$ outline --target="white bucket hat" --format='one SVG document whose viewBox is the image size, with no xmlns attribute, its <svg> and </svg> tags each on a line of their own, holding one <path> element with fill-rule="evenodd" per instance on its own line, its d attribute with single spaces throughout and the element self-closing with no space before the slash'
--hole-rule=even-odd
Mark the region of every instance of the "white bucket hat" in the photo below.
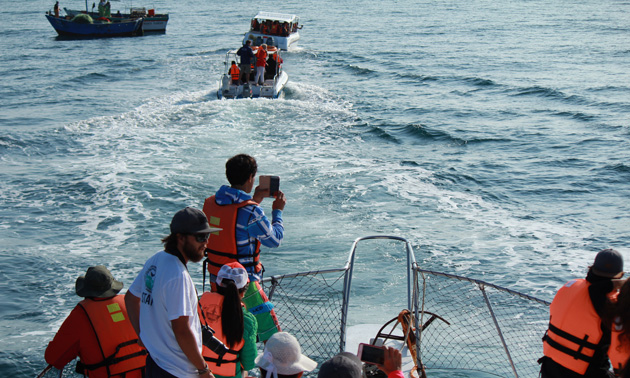
<svg viewBox="0 0 630 378">
<path fill-rule="evenodd" d="M 239 290 L 246 286 L 249 281 L 248 274 L 244 267 L 240 263 L 236 262 L 233 262 L 228 264 L 223 265 L 217 275 L 216 284 L 223 287 L 222 282 L 224 279 L 233 280 L 236 286 Z"/>
<path fill-rule="evenodd" d="M 287 332 L 277 332 L 267 341 L 263 354 L 258 356 L 255 361 L 256 365 L 266 370 L 268 375 L 264 378 L 277 378 L 278 374 L 285 375 L 291 375 L 306 371 L 312 371 L 318 364 L 308 357 L 302 354 L 300 345 L 297 339 Z"/>
</svg>

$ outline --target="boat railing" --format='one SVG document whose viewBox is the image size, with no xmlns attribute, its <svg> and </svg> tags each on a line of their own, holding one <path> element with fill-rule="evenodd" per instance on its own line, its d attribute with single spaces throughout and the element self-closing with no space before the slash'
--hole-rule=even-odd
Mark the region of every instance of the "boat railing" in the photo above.
<svg viewBox="0 0 630 378">
<path fill-rule="evenodd" d="M 542 349 L 541 339 L 547 327 L 549 302 L 483 281 L 455 275 L 423 269 L 417 263 L 411 243 L 402 237 L 392 236 L 367 236 L 354 240 L 344 267 L 337 269 L 326 269 L 268 277 L 263 280 L 263 286 L 274 306 L 282 329 L 295 335 L 301 343 L 304 353 L 321 363 L 345 349 L 350 299 L 358 244 L 370 240 L 402 241 L 406 258 L 407 282 L 407 307 L 414 315 L 414 324 L 416 336 L 416 354 L 427 371 L 436 372 L 438 376 L 449 376 L 452 371 L 468 371 L 487 374 L 482 376 L 521 377 L 537 377 L 539 369 L 537 359 L 541 357 Z M 304 376 L 317 376 L 316 371 Z M 438 315 L 438 319 L 433 319 L 433 314 Z"/>
</svg>

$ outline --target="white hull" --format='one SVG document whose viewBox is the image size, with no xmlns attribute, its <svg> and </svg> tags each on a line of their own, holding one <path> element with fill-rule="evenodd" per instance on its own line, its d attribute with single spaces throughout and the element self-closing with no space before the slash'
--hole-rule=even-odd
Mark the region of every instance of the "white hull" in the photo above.
<svg viewBox="0 0 630 378">
<path fill-rule="evenodd" d="M 265 80 L 263 85 L 256 86 L 253 81 L 249 82 L 248 86 L 232 84 L 231 77 L 226 74 L 222 77 L 219 88 L 217 92 L 217 96 L 219 99 L 226 98 L 234 99 L 235 98 L 276 98 L 280 97 L 285 86 L 288 80 L 288 74 L 283 71 L 277 76 L 276 80 L 270 79 Z M 247 87 L 249 87 L 251 94 L 248 94 Z"/>
<path fill-rule="evenodd" d="M 293 33 L 286 37 L 276 36 L 277 35 L 264 34 L 257 32 L 251 31 L 244 34 L 243 45 L 248 39 L 255 42 L 258 37 L 260 37 L 263 43 L 275 46 L 282 50 L 288 50 L 292 47 L 297 45 L 297 43 L 300 38 L 299 32 Z M 269 43 L 269 38 L 273 39 L 273 44 Z"/>
</svg>

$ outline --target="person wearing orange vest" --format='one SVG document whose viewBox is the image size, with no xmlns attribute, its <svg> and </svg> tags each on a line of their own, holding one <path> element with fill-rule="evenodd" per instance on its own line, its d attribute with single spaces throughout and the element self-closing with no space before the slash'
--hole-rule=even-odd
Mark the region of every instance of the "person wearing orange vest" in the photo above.
<svg viewBox="0 0 630 378">
<path fill-rule="evenodd" d="M 611 338 L 611 332 L 605 311 L 611 304 L 609 297 L 624 282 L 618 279 L 623 276 L 623 259 L 620 253 L 612 249 L 606 249 L 597 253 L 593 264 L 590 268 L 585 279 L 573 279 L 559 289 L 550 306 L 550 318 L 549 327 L 543 338 L 543 349 L 544 357 L 540 358 L 542 378 L 566 378 L 583 377 L 594 378 L 613 377 L 607 354 Z"/>
<path fill-rule="evenodd" d="M 204 345 L 202 353 L 210 369 L 217 378 L 228 377 L 236 377 L 240 378 L 242 373 L 255 368 L 255 359 L 257 355 L 256 337 L 257 331 L 257 322 L 254 316 L 245 309 L 241 301 L 247 290 L 249 282 L 248 274 L 244 267 L 236 261 L 222 266 L 217 275 L 217 292 L 204 292 L 200 299 L 200 318 L 203 325 L 207 325 L 215 332 L 214 336 L 225 345 L 224 354 L 218 353 Z"/>
<path fill-rule="evenodd" d="M 231 75 L 232 83 L 236 85 L 240 85 L 240 70 L 235 61 L 232 61 L 231 66 L 229 70 L 229 74 Z"/>
<path fill-rule="evenodd" d="M 77 278 L 76 285 L 76 294 L 85 298 L 76 306 L 65 320 L 45 351 L 45 359 L 51 365 L 60 370 L 68 363 L 78 356 L 80 360 L 76 369 L 92 378 L 108 377 L 143 378 L 147 351 L 138 344 L 138 337 L 128 318 L 123 295 L 117 295 L 124 283 L 116 280 L 105 266 L 89 267 L 85 275 Z"/>
<path fill-rule="evenodd" d="M 619 292 L 614 308 L 614 317 L 612 326 L 611 343 L 608 353 L 609 358 L 616 376 L 622 377 L 624 369 L 627 369 L 629 364 L 627 362 L 630 357 L 630 279 L 625 281 Z"/>
<path fill-rule="evenodd" d="M 265 76 L 265 69 L 267 62 L 267 44 L 262 44 L 256 53 L 256 64 L 255 85 L 260 85 L 264 84 Z"/>
<path fill-rule="evenodd" d="M 239 154 L 229 159 L 226 164 L 226 175 L 230 185 L 221 186 L 216 194 L 206 199 L 203 206 L 203 210 L 212 226 L 222 228 L 222 231 L 209 235 L 206 251 L 206 261 L 211 283 L 215 282 L 220 268 L 225 264 L 236 261 L 243 265 L 249 274 L 250 284 L 243 301 L 250 312 L 255 315 L 258 323 L 258 336 L 260 341 L 266 340 L 280 329 L 272 307 L 260 284 L 264 270 L 260 260 L 260 247 L 276 248 L 280 246 L 284 235 L 282 214 L 286 201 L 284 193 L 280 191 L 273 193 L 275 199 L 272 205 L 272 221 L 268 219 L 263 210 L 259 205 L 264 198 L 271 195 L 268 189 L 254 188 L 257 166 L 256 160 L 249 155 Z M 254 189 L 253 197 L 248 194 Z"/>
</svg>

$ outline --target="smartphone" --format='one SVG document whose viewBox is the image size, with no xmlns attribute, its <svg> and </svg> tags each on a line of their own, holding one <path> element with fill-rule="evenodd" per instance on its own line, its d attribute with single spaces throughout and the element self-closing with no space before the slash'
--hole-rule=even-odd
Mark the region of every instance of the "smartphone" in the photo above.
<svg viewBox="0 0 630 378">
<path fill-rule="evenodd" d="M 270 197 L 274 197 L 277 193 L 279 191 L 280 179 L 278 176 L 259 176 L 259 184 L 261 189 L 269 189 L 269 195 Z"/>
<path fill-rule="evenodd" d="M 361 361 L 372 364 L 383 365 L 385 356 L 385 347 L 381 347 L 363 343 L 359 343 L 358 356 Z"/>
</svg>

